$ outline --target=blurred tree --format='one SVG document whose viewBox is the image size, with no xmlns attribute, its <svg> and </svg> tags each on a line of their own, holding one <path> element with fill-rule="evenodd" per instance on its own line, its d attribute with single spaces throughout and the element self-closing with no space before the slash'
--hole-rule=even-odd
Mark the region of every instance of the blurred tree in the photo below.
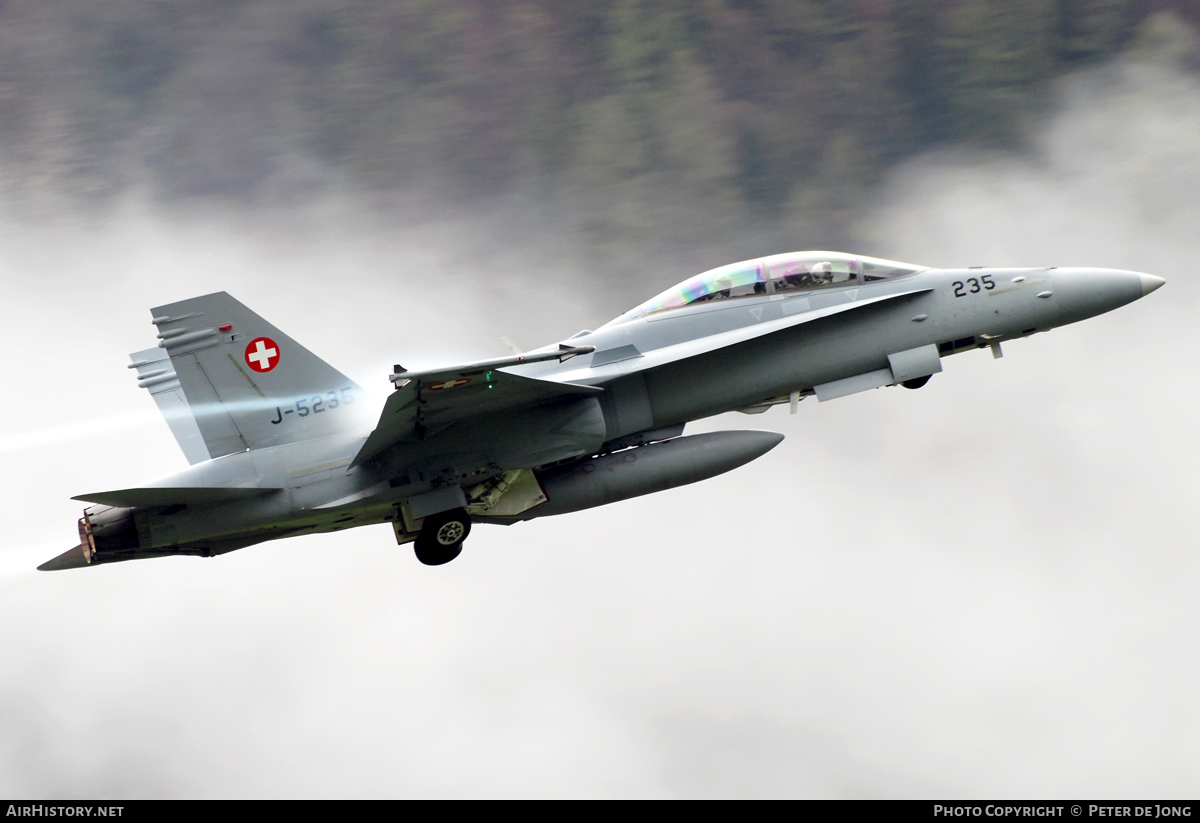
<svg viewBox="0 0 1200 823">
<path fill-rule="evenodd" d="M 773 225 L 818 227 L 832 233 L 892 163 L 941 140 L 1012 143 L 1048 80 L 1079 62 L 1107 57 L 1122 49 L 1145 16 L 1167 6 L 1200 20 L 1200 0 L 600 0 L 585 4 L 535 0 L 103 0 L 83 5 L 61 0 L 8 0 L 0 10 L 0 161 L 9 172 L 4 186 L 105 198 L 148 178 L 162 197 L 268 197 L 320 189 L 331 182 L 378 191 L 435 191 L 454 202 L 526 191 L 597 245 L 662 237 L 679 244 Z"/>
<path fill-rule="evenodd" d="M 1128 40 L 1136 29 L 1136 18 L 1144 12 L 1145 3 L 1138 0 L 1061 0 L 1058 4 L 1058 20 L 1059 56 L 1065 60 L 1078 60 L 1108 55 Z"/>
</svg>

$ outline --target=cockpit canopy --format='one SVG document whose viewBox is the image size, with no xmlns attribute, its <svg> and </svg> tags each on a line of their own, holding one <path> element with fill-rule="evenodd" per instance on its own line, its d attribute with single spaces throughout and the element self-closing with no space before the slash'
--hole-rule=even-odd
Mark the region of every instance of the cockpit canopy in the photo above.
<svg viewBox="0 0 1200 823">
<path fill-rule="evenodd" d="M 701 302 L 761 294 L 773 294 L 882 280 L 923 271 L 926 267 L 869 257 L 826 251 L 805 251 L 777 255 L 723 266 L 695 276 L 660 294 L 638 307 L 639 312 L 651 314 Z"/>
</svg>

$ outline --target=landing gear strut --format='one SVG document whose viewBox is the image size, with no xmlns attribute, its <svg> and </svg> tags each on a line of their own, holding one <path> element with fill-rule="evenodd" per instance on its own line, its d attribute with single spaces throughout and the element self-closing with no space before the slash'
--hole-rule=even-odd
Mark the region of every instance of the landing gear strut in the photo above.
<svg viewBox="0 0 1200 823">
<path fill-rule="evenodd" d="M 470 515 L 463 509 L 455 509 L 426 517 L 421 530 L 415 541 L 414 548 L 417 559 L 423 564 L 433 566 L 445 564 L 456 558 L 461 553 L 463 542 L 469 534 L 471 527 Z"/>
</svg>

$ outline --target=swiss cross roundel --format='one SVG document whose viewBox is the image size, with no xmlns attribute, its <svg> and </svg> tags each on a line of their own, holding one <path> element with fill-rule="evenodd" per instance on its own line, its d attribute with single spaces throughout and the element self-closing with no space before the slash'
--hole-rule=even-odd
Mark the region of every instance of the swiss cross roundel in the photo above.
<svg viewBox="0 0 1200 823">
<path fill-rule="evenodd" d="M 245 360 L 251 369 L 260 373 L 271 371 L 280 362 L 280 353 L 278 345 L 268 337 L 260 337 L 250 342 L 245 351 Z"/>
</svg>

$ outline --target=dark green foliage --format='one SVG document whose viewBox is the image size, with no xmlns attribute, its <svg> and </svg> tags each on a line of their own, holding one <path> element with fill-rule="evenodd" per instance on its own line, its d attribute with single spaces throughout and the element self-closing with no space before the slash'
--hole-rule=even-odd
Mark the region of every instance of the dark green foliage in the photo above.
<svg viewBox="0 0 1200 823">
<path fill-rule="evenodd" d="M 1064 60 L 1079 60 L 1105 56 L 1126 42 L 1132 35 L 1136 27 L 1137 18 L 1144 13 L 1146 4 L 1124 0 L 1060 0 L 1057 10 L 1058 16 L 1057 42 L 1059 57 Z"/>
<path fill-rule="evenodd" d="M 1149 9 L 1139 0 L 716 0 L 393 0 L 389 2 L 258 0 L 71 3 L 45 0 L 0 5 L 0 72 L 6 79 L 2 148 L 37 176 L 97 192 L 116 191 L 143 167 L 164 196 L 217 195 L 244 197 L 318 185 L 292 170 L 312 161 L 359 187 L 382 191 L 434 186 L 451 200 L 522 191 L 535 193 L 575 220 L 594 241 L 667 232 L 681 241 L 755 221 L 832 222 L 895 161 L 936 141 L 1012 142 L 1023 112 L 1063 68 L 1116 53 Z M 50 157 L 71 175 L 44 167 Z"/>
</svg>

